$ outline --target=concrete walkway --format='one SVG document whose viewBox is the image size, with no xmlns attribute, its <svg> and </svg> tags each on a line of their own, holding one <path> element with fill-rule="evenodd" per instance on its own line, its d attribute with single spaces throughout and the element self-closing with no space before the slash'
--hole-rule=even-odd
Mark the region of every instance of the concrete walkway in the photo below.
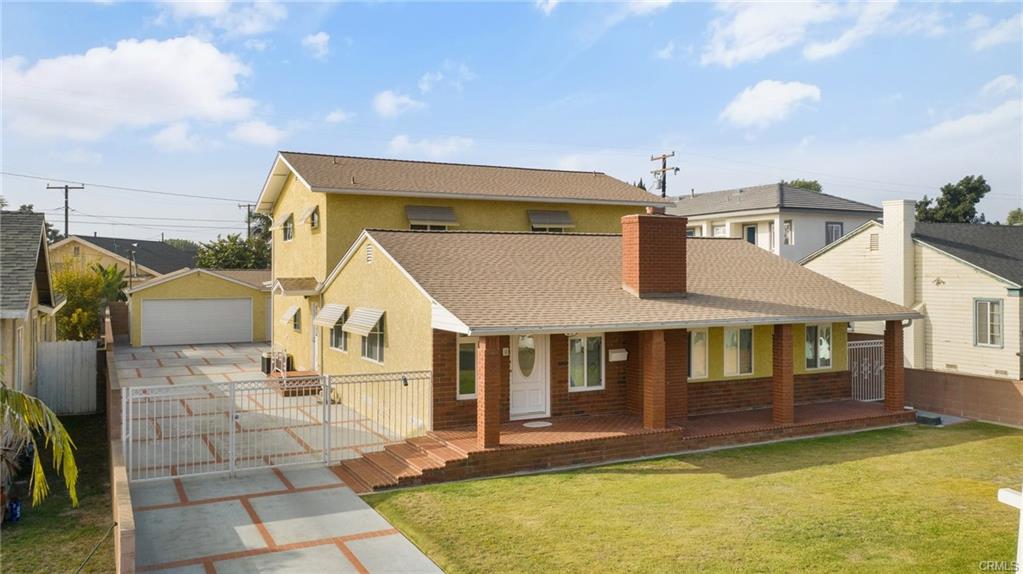
<svg viewBox="0 0 1023 574">
<path fill-rule="evenodd" d="M 300 573 L 305 574 L 345 572 L 394 573 L 441 572 L 437 566 L 346 486 L 330 469 L 321 466 L 264 469 L 239 473 L 234 479 L 228 476 L 200 476 L 139 482 L 131 486 L 136 525 L 137 571 L 171 574 L 246 573 Z"/>
</svg>

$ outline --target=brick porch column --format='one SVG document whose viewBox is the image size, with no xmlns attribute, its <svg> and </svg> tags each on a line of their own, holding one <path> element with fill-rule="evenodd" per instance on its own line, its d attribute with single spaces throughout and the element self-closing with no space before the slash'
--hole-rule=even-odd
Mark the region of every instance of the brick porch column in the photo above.
<svg viewBox="0 0 1023 574">
<path fill-rule="evenodd" d="M 794 422 L 794 375 L 792 329 L 792 325 L 775 325 L 773 333 L 772 415 L 772 421 L 777 424 L 790 424 Z"/>
<path fill-rule="evenodd" d="M 667 368 L 665 352 L 665 334 L 663 330 L 643 331 L 640 336 L 642 349 L 642 412 L 644 429 L 661 429 L 666 428 L 666 397 Z"/>
<path fill-rule="evenodd" d="M 903 342 L 903 329 L 901 321 L 885 321 L 884 342 L 884 400 L 886 411 L 902 411 L 905 404 Z"/>
<path fill-rule="evenodd" d="M 479 337 L 476 358 L 477 400 L 477 443 L 484 448 L 498 447 L 500 443 L 501 406 L 501 353 L 500 336 Z"/>
</svg>

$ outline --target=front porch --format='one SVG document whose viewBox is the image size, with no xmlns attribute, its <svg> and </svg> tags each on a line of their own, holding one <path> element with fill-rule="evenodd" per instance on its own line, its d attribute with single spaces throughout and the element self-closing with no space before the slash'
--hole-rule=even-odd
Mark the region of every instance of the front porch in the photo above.
<svg viewBox="0 0 1023 574">
<path fill-rule="evenodd" d="M 487 448 L 479 445 L 476 426 L 434 431 L 428 435 L 397 445 L 388 445 L 383 452 L 371 453 L 362 458 L 342 463 L 338 471 L 357 491 L 366 492 L 395 487 L 616 461 L 649 456 L 666 455 L 716 447 L 752 444 L 773 440 L 910 424 L 916 415 L 912 410 L 890 411 L 881 403 L 839 400 L 828 402 L 796 405 L 792 423 L 775 423 L 770 408 L 691 416 L 683 421 L 668 421 L 663 428 L 647 429 L 641 417 L 626 414 L 563 416 L 527 421 L 511 421 L 500 424 L 500 445 Z"/>
</svg>

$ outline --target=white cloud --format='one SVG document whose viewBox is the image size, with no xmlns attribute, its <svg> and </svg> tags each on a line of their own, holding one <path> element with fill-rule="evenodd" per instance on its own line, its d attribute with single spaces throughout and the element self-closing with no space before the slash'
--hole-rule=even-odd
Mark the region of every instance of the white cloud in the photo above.
<svg viewBox="0 0 1023 574">
<path fill-rule="evenodd" d="M 669 42 L 663 47 L 655 52 L 655 56 L 659 59 L 665 60 L 669 60 L 673 58 L 675 50 L 675 44 L 674 40 L 669 40 Z"/>
<path fill-rule="evenodd" d="M 981 28 L 973 43 L 973 48 L 978 51 L 993 47 L 998 45 L 1015 42 L 1019 42 L 1023 33 L 1023 12 L 996 23 L 985 29 Z"/>
<path fill-rule="evenodd" d="M 305 36 L 302 40 L 302 46 L 316 59 L 324 60 L 328 56 L 330 49 L 329 47 L 330 35 L 325 32 L 321 31 L 317 33 Z"/>
<path fill-rule="evenodd" d="M 820 101 L 820 90 L 817 86 L 798 82 L 783 82 L 772 80 L 763 80 L 739 93 L 726 107 L 721 113 L 720 117 L 738 127 L 751 128 L 763 128 L 785 119 L 801 104 Z"/>
<path fill-rule="evenodd" d="M 102 163 L 103 157 L 101 153 L 80 147 L 76 147 L 66 151 L 52 154 L 55 158 L 70 164 L 85 165 L 98 165 Z"/>
<path fill-rule="evenodd" d="M 848 50 L 866 38 L 878 32 L 898 5 L 893 2 L 870 2 L 856 6 L 859 11 L 855 24 L 833 40 L 826 42 L 814 42 L 805 46 L 803 53 L 808 60 L 817 60 L 835 56 Z"/>
<path fill-rule="evenodd" d="M 929 140 L 939 140 L 950 142 L 966 139 L 983 137 L 1001 131 L 1010 130 L 1018 134 L 1020 130 L 1021 120 L 1021 110 L 1023 110 L 1023 100 L 1014 99 L 1005 102 L 988 111 L 968 114 L 957 118 L 941 122 L 923 131 L 911 135 L 908 137 Z"/>
<path fill-rule="evenodd" d="M 387 118 L 394 118 L 406 112 L 419 109 L 426 107 L 425 103 L 414 99 L 407 95 L 398 93 L 391 90 L 385 90 L 376 94 L 373 100 L 373 106 L 376 112 L 381 116 Z"/>
<path fill-rule="evenodd" d="M 970 14 L 966 22 L 966 28 L 969 30 L 976 30 L 987 27 L 990 23 L 990 19 L 985 15 L 973 13 L 975 14 Z"/>
<path fill-rule="evenodd" d="M 266 50 L 269 46 L 269 41 L 263 39 L 255 38 L 250 38 L 243 41 L 243 46 L 247 49 L 257 52 L 262 52 Z"/>
<path fill-rule="evenodd" d="M 674 0 L 632 0 L 626 4 L 629 13 L 636 15 L 646 15 L 666 8 L 672 4 Z"/>
<path fill-rule="evenodd" d="M 731 67 L 744 62 L 758 60 L 802 41 L 809 25 L 832 20 L 838 13 L 838 9 L 830 4 L 810 3 L 777 4 L 767 3 L 744 3 L 724 4 L 719 7 L 726 14 L 710 22 L 711 39 L 704 49 L 701 59 L 702 65 L 715 64 Z"/>
<path fill-rule="evenodd" d="M 550 15 L 560 2 L 560 0 L 536 0 L 535 3 L 536 8 L 538 9 L 546 15 Z"/>
<path fill-rule="evenodd" d="M 190 126 L 185 122 L 176 122 L 167 126 L 159 131 L 150 138 L 151 143 L 161 149 L 168 151 L 194 151 L 200 147 L 201 140 L 198 136 L 191 133 Z"/>
<path fill-rule="evenodd" d="M 331 124 L 342 123 L 350 121 L 355 115 L 339 108 L 332 111 L 326 115 L 325 120 L 326 122 Z"/>
<path fill-rule="evenodd" d="M 176 21 L 192 21 L 221 30 L 230 36 L 249 36 L 262 34 L 272 30 L 287 17 L 287 11 L 284 5 L 273 1 L 241 2 L 231 2 L 227 0 L 173 1 L 163 2 L 168 15 Z"/>
<path fill-rule="evenodd" d="M 431 91 L 434 85 L 443 80 L 444 76 L 442 72 L 426 72 L 421 77 L 418 83 L 419 90 L 425 93 Z"/>
<path fill-rule="evenodd" d="M 981 95 L 987 97 L 997 97 L 1009 93 L 1017 93 L 1020 89 L 1020 82 L 1019 78 L 1011 74 L 1004 74 L 995 78 L 983 86 L 980 91 Z"/>
<path fill-rule="evenodd" d="M 229 134 L 233 139 L 246 143 L 257 145 L 271 146 L 275 145 L 287 135 L 285 131 L 268 124 L 260 120 L 253 120 L 244 122 L 238 124 Z"/>
<path fill-rule="evenodd" d="M 114 48 L 98 47 L 84 53 L 39 60 L 28 66 L 24 58 L 14 57 L 1 61 L 5 101 L 5 121 L 18 131 L 36 137 L 96 140 L 119 128 L 142 128 L 185 120 L 222 121 L 242 120 L 251 115 L 255 101 L 237 95 L 239 78 L 251 71 L 233 55 L 223 53 L 210 43 L 189 36 L 161 41 L 121 40 Z"/>
<path fill-rule="evenodd" d="M 434 139 L 421 139 L 413 142 L 407 135 L 401 134 L 396 136 L 389 142 L 389 149 L 391 153 L 405 155 L 419 155 L 434 159 L 444 158 L 464 151 L 472 147 L 474 143 L 472 139 L 458 136 L 443 137 Z"/>
</svg>

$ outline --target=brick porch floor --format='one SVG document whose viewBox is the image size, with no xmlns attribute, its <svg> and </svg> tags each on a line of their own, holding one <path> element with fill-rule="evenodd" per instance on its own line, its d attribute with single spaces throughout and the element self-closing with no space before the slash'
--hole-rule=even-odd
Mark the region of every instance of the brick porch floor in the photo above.
<svg viewBox="0 0 1023 574">
<path fill-rule="evenodd" d="M 777 439 L 912 423 L 915 417 L 914 411 L 886 412 L 882 404 L 847 400 L 795 406 L 795 423 L 779 425 L 772 422 L 770 408 L 695 416 L 684 422 L 671 422 L 666 429 L 644 430 L 641 418 L 625 415 L 559 417 L 526 422 L 550 422 L 549 426 L 534 428 L 524 426 L 524 421 L 504 423 L 501 428 L 500 447 L 485 449 L 478 445 L 474 427 L 431 432 L 428 436 L 385 447 L 384 451 L 342 463 L 338 471 L 356 491 L 366 492 L 394 487 L 611 461 L 722 446 L 757 443 Z"/>
</svg>

